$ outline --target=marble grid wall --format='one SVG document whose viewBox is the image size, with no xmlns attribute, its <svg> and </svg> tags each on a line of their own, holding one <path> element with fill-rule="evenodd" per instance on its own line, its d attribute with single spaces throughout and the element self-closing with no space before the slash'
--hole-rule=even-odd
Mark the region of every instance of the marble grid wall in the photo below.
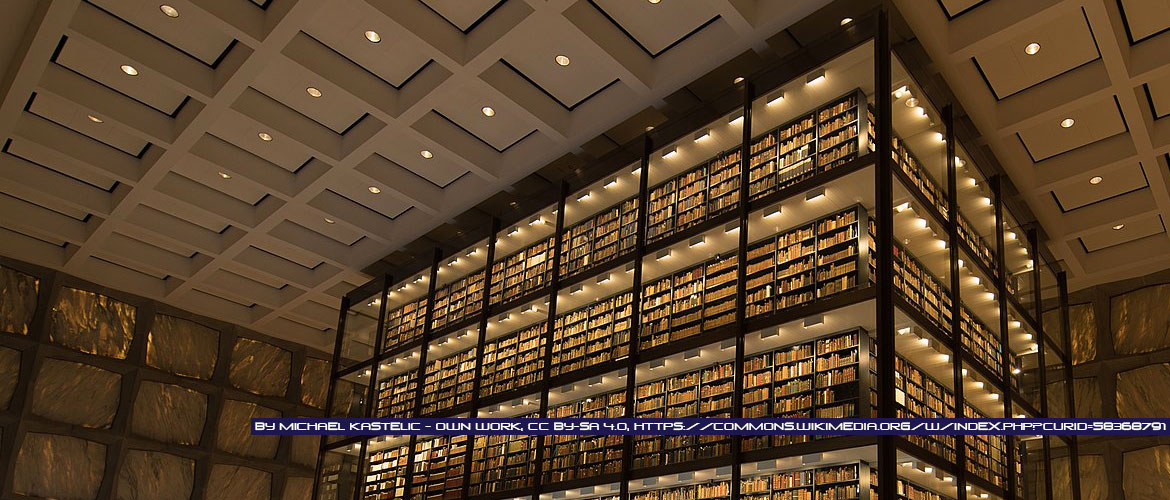
<svg viewBox="0 0 1170 500">
<path fill-rule="evenodd" d="M 1074 417 L 1170 417 L 1170 327 L 1170 269 L 1147 277 L 1108 284 L 1070 293 L 1070 331 L 1073 378 Z M 1170 436 L 1127 438 L 1082 436 L 1077 439 L 1082 500 L 1130 500 L 1166 497 L 1170 487 Z M 1052 465 L 1054 472 L 1068 467 L 1066 458 L 1057 458 Z M 1054 483 L 1054 500 L 1060 500 L 1068 489 Z"/>
<path fill-rule="evenodd" d="M 57 272 L 0 257 L 0 500 L 50 498 L 69 500 L 309 500 L 319 445 L 317 436 L 250 436 L 249 419 L 253 417 L 310 417 L 323 415 L 330 371 L 329 355 L 138 297 L 96 286 Z"/>
</svg>

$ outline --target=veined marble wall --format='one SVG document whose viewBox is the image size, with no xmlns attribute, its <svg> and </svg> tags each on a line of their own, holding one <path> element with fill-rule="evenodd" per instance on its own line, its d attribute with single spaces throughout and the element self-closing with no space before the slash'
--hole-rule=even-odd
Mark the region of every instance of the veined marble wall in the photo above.
<svg viewBox="0 0 1170 500">
<path fill-rule="evenodd" d="M 0 258 L 0 499 L 13 496 L 70 500 L 277 500 L 309 498 L 319 445 L 317 437 L 250 436 L 250 417 L 322 416 L 327 396 L 330 361 L 326 354 L 147 300 L 95 286 L 63 274 Z"/>
<path fill-rule="evenodd" d="M 1073 391 L 1076 417 L 1170 417 L 1170 401 L 1166 391 L 1170 384 L 1170 269 L 1148 277 L 1103 285 L 1070 294 L 1070 354 L 1073 364 Z M 1132 500 L 1165 497 L 1170 489 L 1170 436 L 1119 438 L 1112 436 L 1082 436 L 1077 440 L 1082 500 Z M 1054 500 L 1070 498 L 1068 489 L 1054 486 Z"/>
</svg>

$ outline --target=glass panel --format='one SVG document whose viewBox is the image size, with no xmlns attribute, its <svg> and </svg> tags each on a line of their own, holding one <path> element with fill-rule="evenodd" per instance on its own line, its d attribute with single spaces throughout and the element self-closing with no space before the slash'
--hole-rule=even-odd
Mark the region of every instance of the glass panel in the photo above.
<svg viewBox="0 0 1170 500">
<path fill-rule="evenodd" d="M 895 54 L 892 63 L 893 100 L 892 115 L 893 132 L 892 155 L 896 172 L 901 173 L 909 195 L 914 201 L 913 205 L 919 205 L 918 210 L 936 214 L 934 218 L 941 221 L 950 218 L 947 198 L 947 154 L 946 139 L 947 135 L 940 111 L 927 98 Z"/>
<path fill-rule="evenodd" d="M 1035 302 L 1034 289 L 1035 253 L 1028 241 L 1025 229 L 1020 226 L 1017 218 L 1007 211 L 1005 206 L 1004 217 L 1004 257 L 1007 275 L 1005 282 L 1009 293 L 1020 303 L 1024 310 L 1022 312 L 1030 318 L 1034 315 L 1033 311 Z"/>
<path fill-rule="evenodd" d="M 410 453 L 409 436 L 383 436 L 370 439 L 367 445 L 366 456 L 363 469 L 366 475 L 364 479 L 362 500 L 388 500 L 405 498 L 408 473 L 407 465 Z"/>
<path fill-rule="evenodd" d="M 368 394 L 370 379 L 372 375 L 371 365 L 367 364 L 335 380 L 333 404 L 331 416 L 341 418 L 364 418 L 368 404 Z"/>
<path fill-rule="evenodd" d="M 325 451 L 322 461 L 322 467 L 320 473 L 317 500 L 349 500 L 353 498 L 359 477 L 359 455 L 362 443 L 358 442 L 330 450 Z"/>
<path fill-rule="evenodd" d="M 418 395 L 417 391 L 419 378 L 418 367 L 420 356 L 419 347 L 383 360 L 376 370 L 376 403 L 374 416 L 378 418 L 408 418 L 416 415 L 416 402 Z"/>
<path fill-rule="evenodd" d="M 954 159 L 956 171 L 956 198 L 958 202 L 957 218 L 960 246 L 964 251 L 968 263 L 973 266 L 982 266 L 984 275 L 994 274 L 997 267 L 996 252 L 995 217 L 991 190 L 985 176 L 962 144 L 956 144 L 956 158 Z"/>
<path fill-rule="evenodd" d="M 1046 497 L 1046 477 L 1048 469 L 1043 452 L 1043 445 L 1044 441 L 1041 436 L 1021 436 L 1021 445 L 1023 449 L 1024 462 L 1023 467 L 1024 472 L 1021 483 L 1024 493 L 1023 498 L 1033 499 L 1031 498 L 1041 499 Z"/>
<path fill-rule="evenodd" d="M 554 321 L 551 349 L 550 375 L 556 377 L 580 370 L 604 364 L 612 364 L 629 356 L 634 321 L 633 312 L 633 285 L 634 263 L 627 262 L 608 271 L 587 277 L 560 290 L 557 295 L 557 315 Z"/>
<path fill-rule="evenodd" d="M 581 274 L 629 256 L 634 249 L 637 240 L 638 204 L 638 193 L 641 171 L 637 163 L 621 169 L 615 174 L 594 183 L 570 195 L 565 201 L 564 235 L 562 241 L 559 274 L 564 278 Z"/>
<path fill-rule="evenodd" d="M 1048 418 L 1070 418 L 1070 408 L 1068 403 L 1067 382 L 1065 367 L 1067 362 L 1057 351 L 1053 349 L 1051 344 L 1045 342 L 1045 363 L 1046 367 L 1045 374 L 1047 386 Z"/>
<path fill-rule="evenodd" d="M 350 293 L 351 300 L 348 309 L 344 311 L 345 317 L 344 329 L 340 334 L 342 338 L 340 364 L 339 369 L 343 369 L 358 363 L 366 362 L 373 357 L 375 346 L 376 333 L 380 308 L 383 295 L 383 284 L 381 280 L 374 280 L 361 288 Z"/>
<path fill-rule="evenodd" d="M 456 329 L 474 327 L 483 310 L 484 284 L 488 240 L 485 239 L 456 253 L 440 262 L 436 274 L 436 282 L 431 327 L 436 333 L 440 334 Z"/>
<path fill-rule="evenodd" d="M 496 240 L 489 301 L 492 306 L 515 305 L 515 302 L 529 299 L 538 294 L 550 283 L 553 271 L 552 267 L 553 247 L 555 243 L 556 211 L 554 205 L 536 213 L 511 226 L 501 229 Z"/>
<path fill-rule="evenodd" d="M 1039 270 L 1043 316 L 1043 328 L 1046 339 L 1062 351 L 1066 350 L 1063 326 L 1064 318 L 1060 308 L 1059 289 L 1055 272 L 1056 268 L 1042 258 Z"/>
<path fill-rule="evenodd" d="M 425 328 L 426 312 L 429 304 L 428 295 L 430 288 L 430 269 L 427 268 L 393 285 L 389 288 L 384 331 L 384 352 L 394 351 L 420 339 Z"/>
</svg>

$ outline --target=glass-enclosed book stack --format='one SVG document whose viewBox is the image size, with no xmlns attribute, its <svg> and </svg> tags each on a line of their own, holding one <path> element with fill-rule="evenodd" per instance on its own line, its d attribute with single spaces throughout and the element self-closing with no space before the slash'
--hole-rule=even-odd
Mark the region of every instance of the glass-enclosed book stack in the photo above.
<svg viewBox="0 0 1170 500">
<path fill-rule="evenodd" d="M 616 474 L 621 473 L 624 439 L 619 435 L 579 436 L 574 435 L 554 435 L 545 437 L 544 463 L 543 468 L 546 482 L 561 482 L 570 480 Z M 548 416 L 552 418 L 620 418 L 625 416 L 626 394 L 623 390 L 603 394 L 556 406 L 549 409 Z"/>
<path fill-rule="evenodd" d="M 640 385 L 635 390 L 635 416 L 642 418 L 730 417 L 731 407 L 734 380 L 734 366 L 730 363 L 722 363 Z M 643 468 L 713 458 L 730 453 L 731 441 L 728 436 L 698 436 L 673 435 L 669 436 L 636 436 L 634 467 Z"/>
</svg>

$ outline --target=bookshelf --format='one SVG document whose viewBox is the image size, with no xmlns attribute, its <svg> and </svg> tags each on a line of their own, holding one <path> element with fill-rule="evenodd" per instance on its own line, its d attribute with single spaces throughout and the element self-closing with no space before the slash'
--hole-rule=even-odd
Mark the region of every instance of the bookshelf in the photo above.
<svg viewBox="0 0 1170 500">
<path fill-rule="evenodd" d="M 783 471 L 743 478 L 740 481 L 740 493 L 743 500 L 871 500 L 875 497 L 863 495 L 871 490 L 870 466 L 863 461 L 830 466 Z"/>
<path fill-rule="evenodd" d="M 631 500 L 709 500 L 730 499 L 731 490 L 729 481 L 708 481 L 703 483 L 635 492 L 631 493 Z"/>
<path fill-rule="evenodd" d="M 750 244 L 746 252 L 745 313 L 747 317 L 762 316 L 839 293 L 869 282 L 870 265 L 862 263 L 869 261 L 869 242 L 860 238 L 860 222 L 868 219 L 864 207 L 855 206 Z"/>
<path fill-rule="evenodd" d="M 544 448 L 543 482 L 557 482 L 620 473 L 623 448 L 623 436 L 579 436 L 551 435 L 545 437 Z M 624 416 L 626 394 L 624 390 L 602 394 L 549 408 L 549 418 L 620 418 Z"/>
<path fill-rule="evenodd" d="M 947 195 L 930 173 L 926 171 L 901 138 L 894 135 L 891 150 L 893 163 L 900 168 L 920 195 L 945 219 L 949 217 Z"/>
<path fill-rule="evenodd" d="M 944 332 L 951 332 L 952 302 L 949 287 L 945 286 L 915 257 L 900 244 L 895 243 L 893 249 L 895 274 L 894 275 L 894 286 L 908 302 L 917 308 L 930 322 L 935 327 Z"/>
<path fill-rule="evenodd" d="M 747 356 L 743 368 L 743 417 L 748 418 L 833 418 L 870 416 L 872 411 L 858 413 L 858 407 L 871 402 L 861 400 L 861 396 L 870 392 L 871 378 L 858 375 L 874 370 L 869 355 L 861 357 L 861 353 L 872 353 L 872 343 L 868 332 L 862 329 L 853 329 Z M 745 451 L 750 451 L 808 441 L 809 436 L 745 436 L 743 443 Z"/>
<path fill-rule="evenodd" d="M 699 165 L 650 188 L 648 199 L 647 242 L 652 243 L 702 223 L 711 217 L 729 212 L 739 205 L 740 154 L 739 147 L 721 153 Z"/>
<path fill-rule="evenodd" d="M 895 397 L 899 418 L 955 418 L 955 395 L 943 385 L 924 373 L 916 366 L 901 356 L 896 357 L 895 385 L 896 389 Z M 953 463 L 956 459 L 956 438 L 952 435 L 906 435 L 907 440 Z"/>
<path fill-rule="evenodd" d="M 547 329 L 547 322 L 543 321 L 518 331 L 487 342 L 484 346 L 481 362 L 481 372 L 480 393 L 482 397 L 505 392 L 536 383 L 542 375 L 546 349 L 544 342 L 544 335 Z"/>
<path fill-rule="evenodd" d="M 628 355 L 632 325 L 632 308 L 633 293 L 627 291 L 597 300 L 592 304 L 558 315 L 554 321 L 550 371 L 551 376 L 558 376 L 602 363 L 623 358 Z"/>
<path fill-rule="evenodd" d="M 417 381 L 418 369 L 413 369 L 403 373 L 393 376 L 378 382 L 378 387 L 376 413 L 377 418 L 408 418 L 414 416 Z"/>
<path fill-rule="evenodd" d="M 536 459 L 537 436 L 531 435 L 522 436 L 512 435 L 478 435 L 473 437 L 469 495 L 477 495 L 522 489 L 532 485 Z M 516 416 L 516 418 L 530 418 L 538 415 L 534 413 Z"/>
<path fill-rule="evenodd" d="M 1006 438 L 1002 435 L 970 435 L 963 436 L 967 457 L 967 470 L 981 478 L 999 487 L 1005 487 L 1005 479 L 1007 471 L 1006 460 Z M 964 418 L 988 418 L 984 414 L 971 405 L 964 403 Z"/>
<path fill-rule="evenodd" d="M 958 213 L 956 219 L 959 238 L 974 252 L 973 257 L 979 260 L 986 268 L 995 272 L 997 268 L 996 263 L 996 257 L 994 252 L 985 242 L 971 226 L 962 213 Z"/>
<path fill-rule="evenodd" d="M 456 324 L 466 319 L 474 318 L 482 309 L 482 303 L 484 280 L 484 270 L 479 270 L 444 286 L 434 291 L 435 303 L 432 314 L 432 329 L 437 330 L 443 327 Z"/>
<path fill-rule="evenodd" d="M 467 440 L 467 435 L 420 437 L 416 442 L 413 449 L 413 463 L 411 467 L 410 500 L 454 500 L 461 497 L 464 481 Z"/>
<path fill-rule="evenodd" d="M 420 415 L 430 415 L 471 401 L 474 382 L 474 371 L 477 357 L 475 347 L 462 352 L 427 362 L 424 374 L 423 397 Z"/>
<path fill-rule="evenodd" d="M 638 197 L 633 197 L 625 200 L 586 219 L 566 229 L 561 244 L 561 260 L 559 271 L 560 277 L 570 277 L 601 264 L 611 261 L 632 251 L 636 242 L 636 230 L 638 214 Z"/>
<path fill-rule="evenodd" d="M 814 175 L 841 165 L 857 157 L 860 151 L 870 151 L 869 139 L 872 134 L 872 116 L 867 112 L 864 121 L 857 120 L 861 115 L 861 104 L 866 103 L 865 94 L 858 88 L 812 112 L 801 116 L 754 138 L 749 148 L 749 198 L 756 200 Z"/>
<path fill-rule="evenodd" d="M 1002 352 L 1000 338 L 964 305 L 960 309 L 960 325 L 962 345 L 981 363 L 993 373 L 997 374 L 1001 373 L 1002 365 Z"/>
<path fill-rule="evenodd" d="M 391 500 L 404 498 L 406 493 L 407 471 L 410 449 L 409 445 L 403 445 L 369 453 L 368 463 L 362 496 L 363 500 Z"/>
<path fill-rule="evenodd" d="M 735 318 L 737 263 L 738 256 L 734 253 L 726 253 L 653 281 L 643 287 L 639 348 L 644 350 L 696 335 L 703 331 L 734 323 Z"/>
<path fill-rule="evenodd" d="M 647 418 L 730 417 L 734 379 L 734 363 L 727 362 L 637 385 L 635 392 L 635 417 Z M 731 439 L 727 436 L 636 436 L 635 441 L 634 468 L 643 468 L 674 464 L 721 456 L 730 453 Z"/>
<path fill-rule="evenodd" d="M 423 297 L 407 303 L 400 307 L 388 311 L 385 321 L 385 351 L 394 347 L 406 344 L 421 337 L 425 326 L 425 316 L 428 305 L 428 297 Z"/>
<path fill-rule="evenodd" d="M 552 275 L 551 263 L 554 237 L 549 236 L 508 256 L 499 258 L 492 266 L 492 280 L 489 298 L 490 305 L 494 306 L 506 303 L 540 288 L 548 283 Z"/>
</svg>

